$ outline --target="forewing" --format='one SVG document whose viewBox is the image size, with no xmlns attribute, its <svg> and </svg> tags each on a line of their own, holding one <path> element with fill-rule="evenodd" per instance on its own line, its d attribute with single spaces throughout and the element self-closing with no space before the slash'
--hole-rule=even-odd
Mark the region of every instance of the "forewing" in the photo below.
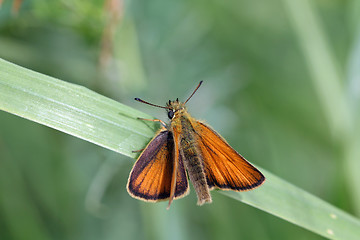
<svg viewBox="0 0 360 240">
<path fill-rule="evenodd" d="M 239 191 L 250 190 L 260 185 L 264 182 L 265 178 L 262 173 L 249 163 L 228 144 L 221 136 L 204 124 L 200 122 L 196 122 L 195 128 L 199 150 L 203 158 L 205 171 L 209 187 L 212 188 L 229 189 Z"/>
<path fill-rule="evenodd" d="M 130 195 L 136 198 L 146 201 L 159 201 L 168 199 L 170 195 L 171 183 L 173 168 L 173 150 L 174 146 L 173 139 L 171 132 L 165 130 L 160 132 L 151 140 L 134 165 L 128 180 L 127 189 Z M 178 159 L 177 179 L 176 183 L 175 198 L 179 198 L 185 196 L 188 191 L 188 185 L 187 176 L 183 164 L 182 159 Z"/>
</svg>

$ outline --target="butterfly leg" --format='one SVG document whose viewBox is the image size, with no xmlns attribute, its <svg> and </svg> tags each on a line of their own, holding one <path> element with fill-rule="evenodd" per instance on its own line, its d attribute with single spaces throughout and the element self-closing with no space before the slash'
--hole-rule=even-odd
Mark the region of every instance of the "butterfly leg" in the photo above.
<svg viewBox="0 0 360 240">
<path fill-rule="evenodd" d="M 142 152 L 145 148 L 137 150 L 133 150 L 132 153 Z"/>
<path fill-rule="evenodd" d="M 150 121 L 156 122 L 160 122 L 160 124 L 164 127 L 166 127 L 166 123 L 159 119 L 150 119 L 138 118 L 139 120 Z"/>
<path fill-rule="evenodd" d="M 137 118 L 137 119 L 146 121 L 159 122 L 160 122 L 160 124 L 164 127 L 162 128 L 166 128 L 166 123 L 159 119 L 151 119 Z M 142 152 L 145 148 L 138 150 L 134 150 L 131 152 L 135 153 L 138 152 Z"/>
</svg>

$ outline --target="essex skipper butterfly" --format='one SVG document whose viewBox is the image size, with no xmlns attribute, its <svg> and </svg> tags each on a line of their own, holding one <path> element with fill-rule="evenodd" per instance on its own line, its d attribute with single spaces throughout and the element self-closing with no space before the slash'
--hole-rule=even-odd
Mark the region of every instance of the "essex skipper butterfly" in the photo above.
<svg viewBox="0 0 360 240">
<path fill-rule="evenodd" d="M 127 189 L 130 195 L 135 198 L 146 201 L 155 202 L 169 199 L 168 209 L 173 200 L 186 196 L 189 192 L 188 176 L 191 181 L 196 192 L 198 200 L 197 204 L 201 205 L 212 202 L 210 191 L 215 188 L 226 190 L 243 191 L 250 190 L 259 186 L 264 182 L 265 178 L 262 173 L 253 166 L 239 154 L 217 133 L 205 124 L 191 117 L 187 110 L 185 105 L 198 89 L 202 83 L 202 80 L 197 87 L 187 100 L 183 103 L 178 100 L 168 102 L 165 107 L 153 104 L 137 98 L 135 100 L 149 105 L 166 109 L 170 122 L 169 126 L 159 119 L 140 119 L 142 120 L 155 121 L 160 122 L 162 126 L 155 136 L 148 144 L 139 157 L 133 167 L 128 180 Z"/>
</svg>

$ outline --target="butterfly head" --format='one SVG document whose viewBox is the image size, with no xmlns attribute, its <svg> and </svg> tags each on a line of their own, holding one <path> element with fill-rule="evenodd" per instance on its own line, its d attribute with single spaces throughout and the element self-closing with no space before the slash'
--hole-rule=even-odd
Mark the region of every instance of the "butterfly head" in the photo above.
<svg viewBox="0 0 360 240">
<path fill-rule="evenodd" d="M 170 101 L 166 103 L 166 107 L 169 119 L 173 119 L 176 113 L 179 112 L 186 110 L 186 108 L 185 103 L 180 102 L 177 98 L 175 101 L 168 100 Z"/>
<path fill-rule="evenodd" d="M 147 102 L 139 98 L 135 98 L 135 100 L 152 106 L 162 108 L 167 109 L 169 119 L 173 119 L 176 113 L 186 111 L 186 109 L 185 105 L 194 94 L 201 85 L 203 81 L 200 81 L 200 82 L 196 88 L 190 96 L 185 102 L 181 102 L 177 99 L 174 101 L 169 100 L 165 107 Z"/>
</svg>

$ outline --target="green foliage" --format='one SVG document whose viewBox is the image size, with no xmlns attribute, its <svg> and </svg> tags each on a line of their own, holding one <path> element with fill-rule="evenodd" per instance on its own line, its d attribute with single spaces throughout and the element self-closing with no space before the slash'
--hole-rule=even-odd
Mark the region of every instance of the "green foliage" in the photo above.
<svg viewBox="0 0 360 240">
<path fill-rule="evenodd" d="M 0 109 L 78 137 L 128 156 L 134 156 L 130 149 L 138 149 L 145 146 L 151 136 L 155 134 L 154 126 L 149 126 L 141 121 L 136 120 L 136 116 L 143 117 L 149 117 L 133 109 L 104 97 L 87 89 L 33 72 L 4 61 L 0 59 Z M 360 221 L 311 195 L 274 176 L 269 172 L 262 170 L 267 177 L 267 182 L 259 189 L 244 193 L 225 192 L 225 194 L 275 215 L 326 237 L 337 239 L 356 239 L 360 232 Z"/>
<path fill-rule="evenodd" d="M 151 117 L 140 112 L 95 93 L 83 87 L 65 82 L 52 78 L 21 68 L 15 66 L 0 59 L 1 69 L 1 109 L 14 114 L 78 137 L 107 148 L 125 155 L 134 157 L 136 154 L 132 153 L 132 149 L 140 149 L 144 144 L 150 140 L 154 133 L 154 124 L 150 123 L 145 124 L 137 119 L 138 117 L 149 118 Z"/>
<path fill-rule="evenodd" d="M 360 221 L 343 211 L 360 216 L 360 188 L 356 185 L 360 180 L 357 171 L 360 167 L 359 90 L 359 4 L 355 1 L 312 2 L 308 1 L 166 1 L 162 0 L 126 2 L 122 9 L 124 14 L 110 42 L 113 51 L 106 65 L 98 66 L 102 37 L 109 19 L 101 1 L 40 1 L 24 2 L 17 16 L 11 16 L 11 1 L 6 0 L 0 10 L 0 57 L 8 61 L 0 60 L 0 108 L 6 112 L 0 112 L 0 239 L 72 239 L 197 239 L 323 239 L 357 239 Z M 133 161 L 121 156 L 137 157 L 130 151 L 142 149 L 155 132 L 157 125 L 137 121 L 136 117 L 150 117 L 144 111 L 158 117 L 165 116 L 161 110 L 135 103 L 132 98 L 139 97 L 160 105 L 170 99 L 185 99 L 201 79 L 205 83 L 188 104 L 190 113 L 195 117 L 205 119 L 251 162 L 263 167 L 268 181 L 259 189 L 244 193 L 213 191 L 214 204 L 197 208 L 194 192 L 184 199 L 175 201 L 170 210 L 166 211 L 166 203 L 150 204 L 134 200 L 126 194 L 125 184 Z M 224 196 L 224 194 L 263 210 L 259 211 Z M 64 79 L 76 84 L 70 84 L 48 76 Z M 305 230 L 287 222 L 293 223 L 311 231 Z M 22 119 L 7 112 L 32 120 Z"/>
</svg>

